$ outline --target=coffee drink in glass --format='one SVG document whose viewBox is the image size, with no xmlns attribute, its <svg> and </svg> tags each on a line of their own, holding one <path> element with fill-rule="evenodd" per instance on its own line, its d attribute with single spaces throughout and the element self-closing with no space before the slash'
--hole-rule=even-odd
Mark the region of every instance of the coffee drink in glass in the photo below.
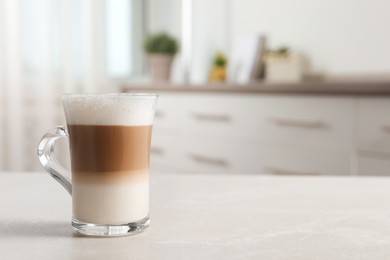
<svg viewBox="0 0 390 260">
<path fill-rule="evenodd" d="M 152 128 L 157 98 L 156 94 L 63 94 L 62 98 L 67 123 L 67 127 L 57 127 L 54 132 L 46 134 L 42 139 L 38 149 L 38 154 L 42 164 L 47 171 L 67 189 L 72 196 L 73 217 L 72 224 L 76 231 L 85 235 L 106 236 L 116 236 L 134 234 L 144 230 L 149 224 L 149 163 Z M 64 169 L 58 164 L 53 155 L 53 148 L 55 141 L 62 137 L 69 138 L 71 165 L 71 181 Z"/>
</svg>

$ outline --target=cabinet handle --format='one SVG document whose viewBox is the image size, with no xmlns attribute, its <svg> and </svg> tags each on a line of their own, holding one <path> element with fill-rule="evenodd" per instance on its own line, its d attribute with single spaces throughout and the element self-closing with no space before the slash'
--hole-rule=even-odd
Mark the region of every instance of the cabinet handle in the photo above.
<svg viewBox="0 0 390 260">
<path fill-rule="evenodd" d="M 286 169 L 281 168 L 272 166 L 264 166 L 263 168 L 264 172 L 275 175 L 319 175 L 318 173 L 312 172 L 298 171 L 294 170 Z"/>
<path fill-rule="evenodd" d="M 390 125 L 388 124 L 383 124 L 382 127 L 383 132 L 388 133 L 390 133 Z"/>
<path fill-rule="evenodd" d="M 280 126 L 305 127 L 303 128 L 321 128 L 325 126 L 325 123 L 319 120 L 307 119 L 289 118 L 285 118 L 273 117 L 269 119 L 274 123 Z"/>
<path fill-rule="evenodd" d="M 231 121 L 231 117 L 229 115 L 219 114 L 211 114 L 197 113 L 193 113 L 192 116 L 196 119 L 200 121 L 210 121 L 223 122 L 227 122 Z"/>
<path fill-rule="evenodd" d="M 376 159 L 385 160 L 390 160 L 390 153 L 385 151 L 379 151 L 363 150 L 359 149 L 358 151 L 358 155 L 361 157 Z"/>
<path fill-rule="evenodd" d="M 229 165 L 228 161 L 224 160 L 226 159 L 219 158 L 215 158 L 197 154 L 191 154 L 189 155 L 192 160 L 198 163 L 205 164 L 207 164 L 222 167 L 228 167 Z"/>
<path fill-rule="evenodd" d="M 162 148 L 156 147 L 151 147 L 151 151 L 150 149 L 151 154 L 158 155 L 162 155 L 164 154 L 164 150 Z"/>
</svg>

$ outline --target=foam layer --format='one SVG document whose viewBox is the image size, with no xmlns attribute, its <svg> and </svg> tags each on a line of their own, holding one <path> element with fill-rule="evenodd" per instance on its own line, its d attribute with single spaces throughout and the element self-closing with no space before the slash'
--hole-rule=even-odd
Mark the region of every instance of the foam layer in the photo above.
<svg viewBox="0 0 390 260">
<path fill-rule="evenodd" d="M 67 124 L 88 125 L 126 125 L 130 126 L 151 125 L 153 124 L 157 95 L 107 94 L 65 94 L 62 96 L 67 123 Z"/>
</svg>

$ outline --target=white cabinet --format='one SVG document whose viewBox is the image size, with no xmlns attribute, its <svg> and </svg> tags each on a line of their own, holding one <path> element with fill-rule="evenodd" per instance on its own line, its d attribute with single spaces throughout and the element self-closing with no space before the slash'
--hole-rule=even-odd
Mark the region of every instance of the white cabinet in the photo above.
<svg viewBox="0 0 390 260">
<path fill-rule="evenodd" d="M 180 101 L 182 96 L 178 94 L 171 94 L 167 95 L 161 94 L 158 99 L 158 106 L 155 114 L 155 118 L 154 127 L 159 130 L 159 132 L 175 133 L 178 132 L 183 120 L 183 113 L 181 107 L 182 106 Z"/>
<path fill-rule="evenodd" d="M 181 97 L 181 108 L 184 114 L 183 126 L 183 131 L 189 134 L 193 134 L 199 136 L 205 136 L 230 138 L 254 138 L 258 137 L 256 126 L 257 109 L 258 99 L 255 97 L 246 95 L 212 94 L 188 94 Z"/>
<path fill-rule="evenodd" d="M 160 132 L 158 126 L 153 131 L 152 143 L 151 148 L 151 164 L 157 164 L 161 165 L 172 166 L 173 169 L 180 168 L 179 163 L 183 161 L 184 155 L 182 150 L 183 146 L 181 140 L 176 133 L 171 134 L 171 133 Z"/>
<path fill-rule="evenodd" d="M 281 175 L 351 175 L 351 159 L 349 150 L 341 149 L 323 149 L 301 144 L 281 143 L 282 142 L 276 143 L 276 142 L 261 146 L 261 162 L 259 166 L 258 173 Z"/>
<path fill-rule="evenodd" d="M 352 134 L 354 130 L 353 124 L 355 119 L 356 103 L 352 98 L 335 98 L 315 96 L 261 96 L 257 98 L 256 109 L 254 113 L 255 117 L 255 131 L 259 137 L 270 140 L 290 142 L 291 141 L 313 145 L 317 147 L 331 147 L 342 148 L 351 147 L 353 140 Z"/>
<path fill-rule="evenodd" d="M 358 134 L 358 148 L 361 150 L 380 151 L 385 152 L 390 152 L 390 98 L 363 98 L 359 100 Z"/>
<path fill-rule="evenodd" d="M 363 175 L 390 175 L 390 98 L 373 97 L 371 98 L 363 98 L 359 99 L 359 114 L 357 127 L 358 131 L 357 146 L 359 157 L 359 173 Z"/>
<path fill-rule="evenodd" d="M 252 173 L 259 172 L 258 164 L 260 153 L 259 147 L 253 144 L 241 142 L 236 140 L 230 140 L 216 139 L 211 137 L 199 138 L 192 136 L 189 138 L 184 137 L 182 144 L 184 144 L 182 152 L 184 156 L 184 160 L 182 162 L 183 166 L 196 172 L 232 173 L 243 172 Z"/>
<path fill-rule="evenodd" d="M 361 175 L 372 176 L 372 175 L 377 176 L 390 176 L 390 156 L 385 156 L 378 154 L 362 154 L 364 155 L 360 156 L 358 161 L 359 165 L 359 174 Z"/>
<path fill-rule="evenodd" d="M 356 98 L 350 97 L 275 95 L 226 94 L 186 93 L 164 93 L 160 95 L 155 124 L 154 135 L 152 145 L 152 166 L 157 171 L 158 165 L 163 165 L 163 171 L 179 169 L 185 172 L 247 173 L 258 174 L 298 175 L 349 175 L 353 173 L 353 167 L 355 151 L 357 104 Z"/>
<path fill-rule="evenodd" d="M 187 172 L 243 173 L 262 174 L 293 175 L 390 175 L 390 97 L 370 97 L 323 95 L 296 95 L 196 93 L 175 93 L 163 92 L 160 96 L 155 123 L 154 137 L 152 147 L 152 165 L 163 165 L 164 170 Z"/>
</svg>

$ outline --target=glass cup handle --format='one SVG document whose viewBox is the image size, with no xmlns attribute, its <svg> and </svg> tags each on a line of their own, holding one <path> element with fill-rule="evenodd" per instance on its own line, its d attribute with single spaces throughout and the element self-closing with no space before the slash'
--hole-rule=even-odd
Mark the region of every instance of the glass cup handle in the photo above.
<svg viewBox="0 0 390 260">
<path fill-rule="evenodd" d="M 68 139 L 68 134 L 65 126 L 58 126 L 47 133 L 43 136 L 40 142 L 38 147 L 37 152 L 40 162 L 45 170 L 57 181 L 67 190 L 70 195 L 72 195 L 72 187 L 70 177 L 70 173 L 66 170 L 60 164 L 57 160 L 54 155 L 54 145 L 56 141 L 62 138 Z"/>
</svg>

